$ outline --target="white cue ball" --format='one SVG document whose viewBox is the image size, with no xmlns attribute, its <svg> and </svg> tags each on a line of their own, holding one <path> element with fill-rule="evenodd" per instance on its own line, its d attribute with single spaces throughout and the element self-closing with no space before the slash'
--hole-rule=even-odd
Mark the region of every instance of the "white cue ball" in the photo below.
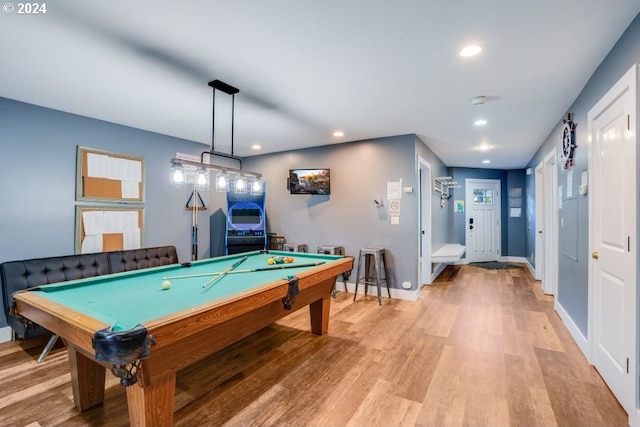
<svg viewBox="0 0 640 427">
<path fill-rule="evenodd" d="M 162 288 L 165 290 L 170 289 L 171 285 L 171 282 L 168 280 L 164 280 L 162 284 Z"/>
</svg>

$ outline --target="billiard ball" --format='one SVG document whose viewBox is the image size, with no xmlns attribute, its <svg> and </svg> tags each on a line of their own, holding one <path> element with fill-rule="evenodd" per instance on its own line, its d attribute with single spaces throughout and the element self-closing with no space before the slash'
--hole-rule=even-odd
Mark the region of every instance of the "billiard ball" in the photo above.
<svg viewBox="0 0 640 427">
<path fill-rule="evenodd" d="M 166 290 L 170 289 L 171 285 L 171 282 L 169 280 L 165 280 L 164 282 L 163 280 L 162 287 L 165 291 Z"/>
</svg>

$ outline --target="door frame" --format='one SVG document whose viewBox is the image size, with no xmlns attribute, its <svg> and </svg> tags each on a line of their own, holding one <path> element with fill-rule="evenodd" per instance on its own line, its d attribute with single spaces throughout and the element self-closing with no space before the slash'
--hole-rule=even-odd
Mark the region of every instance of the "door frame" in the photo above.
<svg viewBox="0 0 640 427">
<path fill-rule="evenodd" d="M 431 245 L 432 233 L 431 212 L 432 204 L 431 177 L 432 173 L 431 164 L 421 156 L 417 156 L 418 196 L 419 196 L 418 207 L 418 246 L 417 250 L 418 256 L 418 280 L 417 289 L 420 289 L 423 284 L 432 284 L 432 268 L 431 257 L 432 249 Z"/>
<path fill-rule="evenodd" d="M 635 112 L 631 112 L 631 121 L 636 124 L 631 129 L 637 147 L 639 139 L 638 134 L 638 124 L 636 118 L 640 109 L 638 103 L 639 96 L 637 83 L 640 78 L 640 70 L 638 65 L 634 64 L 591 108 L 587 113 L 588 157 L 588 181 L 592 183 L 594 178 L 593 165 L 595 156 L 593 144 L 593 119 L 609 105 L 617 100 L 620 95 L 622 86 L 630 85 L 630 91 L 635 97 Z M 640 341 L 638 337 L 639 326 L 638 309 L 640 301 L 640 291 L 638 291 L 638 280 L 640 276 L 638 269 L 640 264 L 639 255 L 639 240 L 636 235 L 636 241 L 632 243 L 636 251 L 635 267 L 636 279 L 636 296 L 633 337 L 635 341 L 630 358 L 633 362 L 629 367 L 631 376 L 633 374 L 634 392 L 633 401 L 635 406 L 628 412 L 629 426 L 640 426 L 640 410 L 638 401 L 640 394 L 639 386 L 640 374 L 640 361 L 637 360 L 637 356 L 640 352 Z M 596 299 L 595 278 L 595 260 L 589 255 L 588 260 L 588 327 L 587 338 L 588 360 L 592 365 L 595 357 L 596 345 L 593 333 L 595 326 L 595 303 Z M 588 197 L 588 205 L 589 253 L 593 253 L 595 246 L 594 235 L 592 231 L 595 209 L 593 197 Z M 636 174 L 628 178 L 636 180 L 636 193 L 640 187 L 640 172 L 637 168 L 640 163 L 640 149 L 636 148 Z M 638 206 L 638 195 L 636 194 L 636 233 L 639 228 L 638 226 L 640 210 Z"/>
<path fill-rule="evenodd" d="M 555 146 L 544 158 L 542 163 L 543 167 L 543 211 L 543 250 L 542 289 L 545 294 L 553 295 L 557 295 L 558 283 L 558 248 L 559 244 L 558 233 L 558 173 L 557 150 Z M 554 305 L 559 304 L 556 298 Z"/>
<path fill-rule="evenodd" d="M 544 188 L 543 163 L 542 161 L 535 167 L 535 231 L 535 264 L 534 271 L 536 280 L 542 281 L 544 269 Z"/>
<path fill-rule="evenodd" d="M 501 246 L 502 242 L 502 196 L 502 184 L 500 179 L 470 178 L 465 178 L 465 203 L 467 203 L 468 196 L 467 193 L 470 182 L 478 182 L 492 184 L 496 186 L 496 193 L 497 197 L 493 198 L 496 200 L 496 217 L 499 225 L 496 228 L 496 243 L 497 261 L 500 261 L 503 255 Z M 468 235 L 467 232 L 467 228 L 469 220 L 470 206 L 465 206 L 465 220 L 464 225 L 465 247 L 469 247 L 467 240 Z M 467 262 L 469 262 L 469 252 L 467 248 Z"/>
</svg>

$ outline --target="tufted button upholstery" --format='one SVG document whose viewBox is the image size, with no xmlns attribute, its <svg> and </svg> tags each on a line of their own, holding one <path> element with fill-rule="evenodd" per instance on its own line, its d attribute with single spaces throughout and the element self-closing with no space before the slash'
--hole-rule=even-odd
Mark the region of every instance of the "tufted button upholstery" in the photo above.
<svg viewBox="0 0 640 427">
<path fill-rule="evenodd" d="M 2 285 L 3 307 L 7 317 L 7 322 L 14 330 L 18 338 L 28 338 L 38 331 L 43 332 L 43 328 L 33 324 L 26 324 L 10 313 L 13 303 L 12 295 L 16 292 L 43 285 L 115 273 L 178 263 L 177 253 L 175 247 L 171 246 L 160 247 L 66 256 L 34 259 L 19 261 L 11 261 L 0 264 L 0 280 Z"/>
<path fill-rule="evenodd" d="M 178 263 L 177 253 L 174 246 L 159 247 L 121 251 L 107 252 L 112 273 L 116 273 L 136 270 Z"/>
</svg>

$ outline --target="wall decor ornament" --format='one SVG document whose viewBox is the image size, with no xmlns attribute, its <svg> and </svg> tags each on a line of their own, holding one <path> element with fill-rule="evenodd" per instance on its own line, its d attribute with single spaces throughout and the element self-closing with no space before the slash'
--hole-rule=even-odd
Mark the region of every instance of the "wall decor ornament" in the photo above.
<svg viewBox="0 0 640 427">
<path fill-rule="evenodd" d="M 565 170 L 569 168 L 573 165 L 573 161 L 575 150 L 577 146 L 575 140 L 575 131 L 577 123 L 573 122 L 571 113 L 567 113 L 567 117 L 563 119 L 562 149 L 563 166 Z"/>
</svg>

